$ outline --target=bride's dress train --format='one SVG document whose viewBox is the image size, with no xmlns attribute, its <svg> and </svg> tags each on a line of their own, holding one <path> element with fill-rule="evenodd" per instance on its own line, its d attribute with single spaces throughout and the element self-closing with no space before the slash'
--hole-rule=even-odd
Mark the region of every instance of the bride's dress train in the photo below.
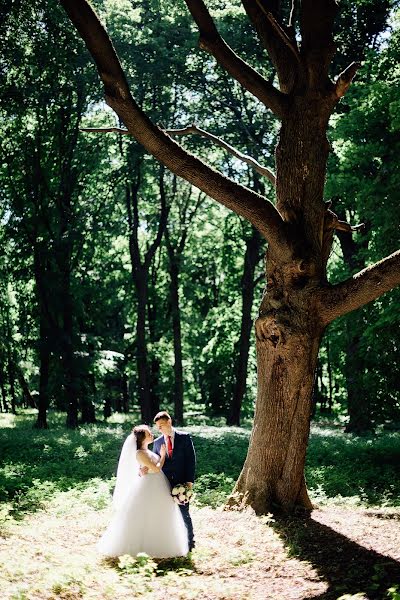
<svg viewBox="0 0 400 600">
<path fill-rule="evenodd" d="M 135 556 L 140 552 L 144 552 L 153 557 L 160 558 L 183 556 L 188 553 L 188 540 L 186 528 L 178 506 L 174 502 L 171 496 L 169 482 L 163 473 L 150 473 L 141 477 L 136 477 L 133 484 L 118 507 L 107 529 L 101 538 L 97 546 L 99 552 L 105 556 L 112 557 L 128 554 Z"/>
</svg>

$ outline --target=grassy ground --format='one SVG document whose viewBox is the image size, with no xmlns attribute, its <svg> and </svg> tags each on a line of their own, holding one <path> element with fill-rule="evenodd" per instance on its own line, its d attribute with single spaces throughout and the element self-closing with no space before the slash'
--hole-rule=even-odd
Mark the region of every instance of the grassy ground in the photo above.
<svg viewBox="0 0 400 600">
<path fill-rule="evenodd" d="M 241 468 L 247 449 L 249 429 L 202 426 L 190 426 L 198 456 L 198 479 L 196 483 L 196 500 L 192 509 L 198 545 L 190 560 L 155 562 L 143 556 L 140 560 L 100 561 L 93 547 L 110 518 L 109 501 L 118 454 L 130 424 L 123 421 L 84 427 L 73 433 L 64 429 L 61 415 L 52 414 L 50 431 L 36 431 L 31 428 L 32 415 L 0 415 L 0 580 L 1 598 L 25 600 L 59 598 L 67 599 L 164 598 L 168 591 L 168 598 L 231 599 L 335 599 L 345 594 L 364 593 L 357 598 L 395 598 L 395 591 L 387 592 L 400 578 L 399 435 L 392 433 L 362 439 L 344 435 L 339 428 L 314 426 L 308 454 L 307 479 L 311 494 L 318 507 L 310 519 L 273 520 L 257 517 L 251 513 L 223 512 L 220 508 Z"/>
</svg>

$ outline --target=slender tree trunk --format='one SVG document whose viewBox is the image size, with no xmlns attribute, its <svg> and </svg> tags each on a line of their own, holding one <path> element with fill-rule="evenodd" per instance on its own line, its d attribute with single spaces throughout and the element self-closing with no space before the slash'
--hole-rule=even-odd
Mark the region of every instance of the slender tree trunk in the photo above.
<svg viewBox="0 0 400 600">
<path fill-rule="evenodd" d="M 137 279 L 137 310 L 136 333 L 136 351 L 138 378 L 138 389 L 142 423 L 151 423 L 153 415 L 152 409 L 150 383 L 148 354 L 146 334 L 146 318 L 147 296 L 147 273 L 142 273 Z"/>
<path fill-rule="evenodd" d="M 49 404 L 49 382 L 50 360 L 51 353 L 49 343 L 49 333 L 45 315 L 41 313 L 40 320 L 40 329 L 39 352 L 40 367 L 39 382 L 39 388 L 38 411 L 37 420 L 35 424 L 35 428 L 42 429 L 48 429 L 47 416 L 47 412 Z"/>
<path fill-rule="evenodd" d="M 151 413 L 153 416 L 160 411 L 159 384 L 160 376 L 160 361 L 155 352 L 152 352 L 149 357 L 149 377 L 150 393 Z M 160 338 L 157 329 L 157 300 L 154 302 L 148 293 L 147 308 L 148 332 L 150 343 L 152 347 L 159 342 Z M 151 282 L 152 296 L 157 298 L 156 285 L 156 273 L 157 269 L 153 261 L 152 267 L 149 274 L 149 282 Z"/>
<path fill-rule="evenodd" d="M 364 329 L 363 318 L 363 310 L 361 310 L 346 319 L 345 375 L 347 394 L 347 405 L 349 421 L 346 427 L 346 432 L 359 434 L 373 429 L 371 418 L 371 409 L 368 400 L 368 392 L 364 389 L 363 378 L 365 367 L 362 351 L 360 347 L 361 333 Z M 359 251 L 362 247 L 366 250 L 368 243 L 366 235 L 360 247 L 349 235 L 338 231 L 339 239 L 345 263 L 352 274 L 365 267 L 365 261 L 359 258 Z M 342 220 L 346 215 L 338 213 Z"/>
<path fill-rule="evenodd" d="M 326 338 L 327 359 L 328 381 L 329 388 L 328 403 L 328 413 L 332 415 L 333 401 L 333 385 L 332 366 L 331 361 L 330 346 L 329 337 Z"/>
<path fill-rule="evenodd" d="M 369 402 L 368 391 L 364 389 L 363 376 L 365 367 L 362 357 L 362 351 L 360 347 L 361 336 L 359 332 L 363 329 L 362 309 L 346 321 L 346 333 L 347 339 L 345 361 L 345 374 L 347 393 L 347 405 L 349 421 L 345 429 L 346 432 L 360 434 L 364 433 L 373 429 L 371 417 L 371 408 Z"/>
<path fill-rule="evenodd" d="M 9 412 L 9 408 L 8 406 L 6 389 L 5 387 L 4 372 L 2 369 L 0 372 L 0 385 L 2 397 L 2 406 L 1 411 L 8 412 Z"/>
<path fill-rule="evenodd" d="M 180 256 L 175 256 L 172 246 L 168 243 L 170 284 L 170 296 L 172 319 L 174 358 L 174 416 L 176 424 L 183 425 L 184 390 L 183 381 L 182 350 L 182 343 L 181 320 L 179 292 L 179 266 Z"/>
<path fill-rule="evenodd" d="M 111 416 L 112 412 L 111 403 L 111 399 L 108 392 L 105 393 L 107 394 L 104 402 L 103 411 L 103 415 L 105 419 L 109 418 Z"/>
<path fill-rule="evenodd" d="M 136 165 L 136 178 L 134 183 L 126 185 L 126 201 L 129 229 L 129 243 L 132 271 L 132 276 L 137 295 L 136 347 L 137 368 L 138 372 L 139 401 L 142 421 L 150 424 L 159 405 L 156 396 L 152 402 L 152 396 L 146 330 L 146 311 L 148 303 L 148 286 L 150 265 L 161 242 L 166 225 L 168 213 L 167 209 L 163 182 L 164 170 L 161 168 L 160 179 L 160 189 L 161 211 L 157 234 L 145 253 L 142 264 L 138 237 L 139 225 L 138 200 L 138 192 L 140 185 L 140 159 Z"/>
<path fill-rule="evenodd" d="M 23 392 L 24 397 L 27 408 L 28 407 L 32 408 L 36 408 L 36 403 L 34 398 L 31 394 L 28 383 L 26 381 L 23 373 L 21 369 L 22 368 L 18 368 L 17 374 L 19 383 Z"/>
<path fill-rule="evenodd" d="M 71 292 L 70 269 L 69 260 L 64 266 L 64 270 L 62 274 L 62 295 L 64 304 L 63 308 L 62 353 L 62 363 L 64 374 L 64 386 L 67 402 L 67 410 L 66 427 L 73 429 L 78 427 L 78 412 L 79 408 L 78 404 L 79 384 L 74 351 L 73 311 L 73 301 Z"/>
<path fill-rule="evenodd" d="M 123 407 L 123 411 L 126 415 L 129 411 L 129 384 L 128 377 L 125 371 L 123 372 L 122 381 L 122 387 Z"/>
<path fill-rule="evenodd" d="M 36 243 L 34 247 L 34 267 L 36 290 L 36 294 L 39 307 L 39 385 L 38 414 L 34 427 L 40 429 L 48 429 L 47 416 L 47 412 L 49 404 L 49 378 L 51 354 L 50 337 L 51 333 L 49 305 L 47 299 L 46 272 L 49 272 L 46 268 L 47 263 L 44 248 L 40 243 Z"/>
<path fill-rule="evenodd" d="M 246 390 L 247 372 L 252 321 L 252 311 L 254 296 L 254 277 L 255 269 L 259 261 L 261 245 L 261 237 L 258 231 L 253 227 L 251 236 L 246 241 L 246 250 L 244 260 L 244 268 L 242 280 L 242 313 L 240 334 L 236 357 L 235 372 L 236 378 L 228 415 L 227 420 L 228 425 L 240 426 L 240 414 L 243 400 Z"/>
<path fill-rule="evenodd" d="M 9 349 L 8 356 L 8 376 L 10 392 L 11 400 L 11 412 L 16 415 L 16 403 L 15 380 L 15 370 L 14 365 L 11 354 L 11 352 Z"/>
<path fill-rule="evenodd" d="M 81 415 L 80 424 L 92 424 L 96 423 L 95 408 L 93 403 L 90 398 L 86 397 L 83 401 L 82 398 L 80 403 L 81 409 Z"/>
<path fill-rule="evenodd" d="M 6 309 L 6 318 L 7 340 L 7 353 L 8 375 L 9 386 L 10 390 L 11 402 L 11 410 L 14 415 L 16 412 L 16 408 L 15 375 L 15 363 L 12 348 L 12 332 L 11 328 L 9 311 Z"/>
</svg>

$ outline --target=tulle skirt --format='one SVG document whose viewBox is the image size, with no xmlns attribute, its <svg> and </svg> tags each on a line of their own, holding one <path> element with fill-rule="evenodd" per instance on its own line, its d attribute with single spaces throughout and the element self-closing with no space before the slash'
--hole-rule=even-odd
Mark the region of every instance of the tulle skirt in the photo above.
<svg viewBox="0 0 400 600">
<path fill-rule="evenodd" d="M 171 496 L 169 483 L 166 476 L 162 473 L 151 473 L 139 478 L 120 507 L 114 514 L 110 524 L 98 543 L 97 548 L 102 555 L 110 557 L 115 557 L 127 554 L 135 556 L 140 552 L 144 552 L 153 557 L 160 558 L 183 556 L 188 553 L 188 542 L 187 531 L 179 508 L 174 502 Z"/>
</svg>

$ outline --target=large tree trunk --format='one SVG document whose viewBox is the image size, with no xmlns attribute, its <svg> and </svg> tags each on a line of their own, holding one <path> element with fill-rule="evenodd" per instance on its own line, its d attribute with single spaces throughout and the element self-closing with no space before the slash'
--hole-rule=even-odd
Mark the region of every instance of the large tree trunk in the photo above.
<svg viewBox="0 0 400 600">
<path fill-rule="evenodd" d="M 270 248 L 267 252 L 267 286 L 256 323 L 258 388 L 253 430 L 247 458 L 234 491 L 259 513 L 268 512 L 274 503 L 289 511 L 297 504 L 307 509 L 311 508 L 304 479 L 305 458 L 309 432 L 314 377 L 320 342 L 324 327 L 319 321 L 314 292 L 326 279 L 326 261 L 328 256 L 323 247 L 323 227 L 326 208 L 323 201 L 323 192 L 326 164 L 329 148 L 326 136 L 328 112 L 321 102 L 317 107 L 313 98 L 294 97 L 292 112 L 283 121 L 276 153 L 277 175 L 276 188 L 278 209 L 288 223 L 288 254 L 277 254 Z"/>
<path fill-rule="evenodd" d="M 235 369 L 235 383 L 227 420 L 228 425 L 240 426 L 240 414 L 243 400 L 246 390 L 247 372 L 250 342 L 252 319 L 252 311 L 254 295 L 254 277 L 255 269 L 259 261 L 262 238 L 256 228 L 252 228 L 252 235 L 246 239 L 246 250 L 244 260 L 244 268 L 241 287 L 242 291 L 242 313 L 240 334 L 237 351 Z"/>
<path fill-rule="evenodd" d="M 274 346 L 269 339 L 261 339 L 257 341 L 257 360 L 259 379 L 255 417 L 255 421 L 248 453 L 243 469 L 235 488 L 235 493 L 243 495 L 242 500 L 253 507 L 257 513 L 266 513 L 275 504 L 288 511 L 296 504 L 308 509 L 312 508 L 304 482 L 304 464 L 310 423 L 311 397 L 314 380 L 314 372 L 319 349 L 320 335 L 305 333 L 292 335 L 286 341 L 284 349 L 281 345 Z M 280 443 L 276 444 L 278 438 Z"/>
</svg>

